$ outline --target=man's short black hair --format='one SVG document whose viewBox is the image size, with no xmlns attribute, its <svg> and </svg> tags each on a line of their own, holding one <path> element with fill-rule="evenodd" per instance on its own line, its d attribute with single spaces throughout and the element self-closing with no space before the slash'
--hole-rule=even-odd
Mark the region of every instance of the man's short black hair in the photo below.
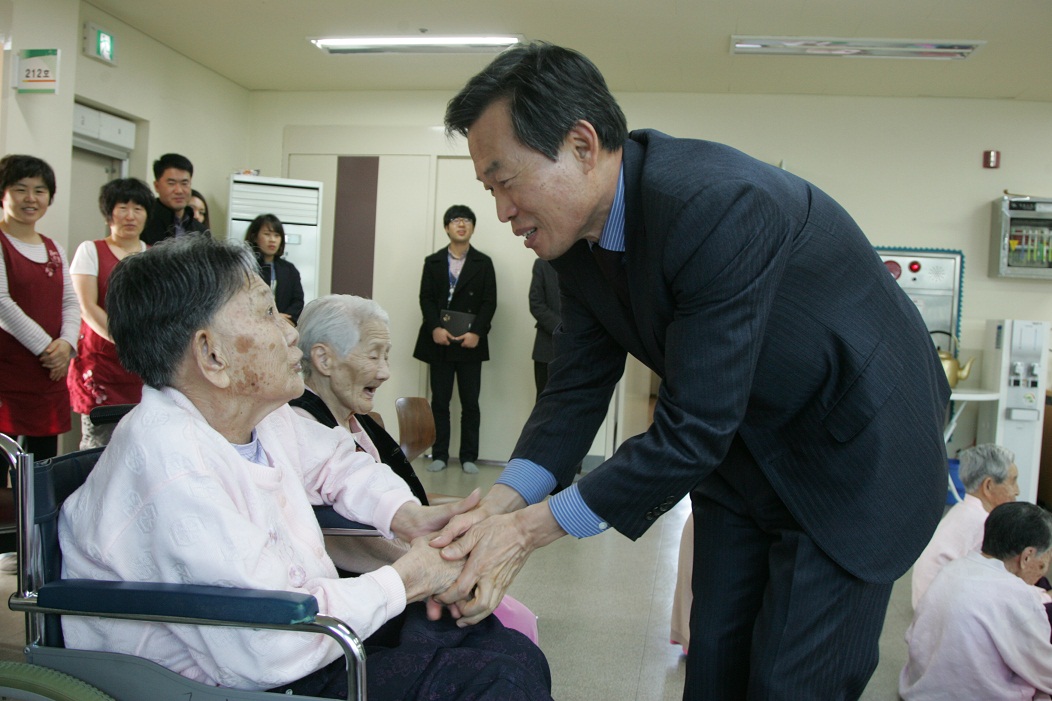
<svg viewBox="0 0 1052 701">
<path fill-rule="evenodd" d="M 101 187 L 99 201 L 100 210 L 107 222 L 111 222 L 114 209 L 120 204 L 133 203 L 141 206 L 149 213 L 154 201 L 154 197 L 148 185 L 137 178 L 125 178 L 112 180 Z"/>
<path fill-rule="evenodd" d="M 601 73 L 591 61 L 577 51 L 541 42 L 510 48 L 499 55 L 467 84 L 447 105 L 445 120 L 447 134 L 464 136 L 485 110 L 496 101 L 506 100 L 516 135 L 521 143 L 555 160 L 564 138 L 579 120 L 587 121 L 596 129 L 602 148 L 610 152 L 622 147 L 628 133 L 625 116 L 609 90 Z"/>
<path fill-rule="evenodd" d="M 56 190 L 56 181 L 54 172 L 50 165 L 43 160 L 34 156 L 11 154 L 0 159 L 0 195 L 17 182 L 25 178 L 38 177 L 42 179 L 49 191 L 49 206 L 53 201 Z"/>
<path fill-rule="evenodd" d="M 1052 514 L 1039 506 L 1026 502 L 1009 502 L 998 506 L 991 511 L 985 523 L 982 550 L 984 554 L 1002 560 L 1019 555 L 1028 547 L 1033 547 L 1039 553 L 1043 553 L 1052 548 Z"/>
<path fill-rule="evenodd" d="M 453 219 L 462 218 L 469 219 L 474 227 L 476 221 L 476 217 L 474 213 L 468 206 L 459 204 L 450 206 L 443 215 L 443 226 L 447 227 Z"/>
<path fill-rule="evenodd" d="M 153 169 L 155 180 L 160 180 L 164 172 L 169 169 L 176 169 L 186 171 L 192 176 L 194 171 L 193 166 L 190 160 L 184 156 L 174 153 L 169 153 L 163 155 L 154 162 Z"/>
</svg>

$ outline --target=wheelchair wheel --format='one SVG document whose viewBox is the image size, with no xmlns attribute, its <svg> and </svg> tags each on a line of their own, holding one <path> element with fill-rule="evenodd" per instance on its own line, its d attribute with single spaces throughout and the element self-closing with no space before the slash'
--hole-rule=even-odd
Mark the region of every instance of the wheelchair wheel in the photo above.
<svg viewBox="0 0 1052 701">
<path fill-rule="evenodd" d="M 23 663 L 0 661 L 0 701 L 115 701 L 111 697 L 88 684 L 64 673 L 45 667 Z"/>
</svg>

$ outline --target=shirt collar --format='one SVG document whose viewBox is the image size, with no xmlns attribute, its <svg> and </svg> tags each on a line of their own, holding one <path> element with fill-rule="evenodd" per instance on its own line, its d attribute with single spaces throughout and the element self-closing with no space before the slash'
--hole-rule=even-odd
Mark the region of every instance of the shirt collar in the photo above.
<svg viewBox="0 0 1052 701">
<path fill-rule="evenodd" d="M 615 196 L 606 222 L 599 238 L 598 245 L 604 249 L 614 251 L 625 252 L 625 242 L 624 163 L 621 163 Z"/>
</svg>

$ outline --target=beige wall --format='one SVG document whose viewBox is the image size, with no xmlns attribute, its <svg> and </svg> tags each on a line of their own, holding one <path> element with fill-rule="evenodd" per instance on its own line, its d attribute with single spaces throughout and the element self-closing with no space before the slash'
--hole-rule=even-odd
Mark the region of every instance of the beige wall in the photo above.
<svg viewBox="0 0 1052 701">
<path fill-rule="evenodd" d="M 4 70 L 0 108 L 3 113 L 3 130 L 0 136 L 0 147 L 4 153 L 22 153 L 38 156 L 50 164 L 56 175 L 56 196 L 49 211 L 41 222 L 41 231 L 66 246 L 70 218 L 68 193 L 71 169 L 72 143 L 73 99 L 77 78 L 76 54 L 78 50 L 77 7 L 75 0 L 17 0 L 0 5 L 0 20 L 7 23 L 2 32 L 11 40 L 11 52 L 5 52 L 4 68 L 16 63 L 17 52 L 26 49 L 59 49 L 59 81 L 57 94 L 16 94 L 12 88 L 13 70 Z"/>
<path fill-rule="evenodd" d="M 153 183 L 152 162 L 163 153 L 178 152 L 188 157 L 195 166 L 193 185 L 208 198 L 213 229 L 220 235 L 225 235 L 230 173 L 249 167 L 249 92 L 210 70 L 173 51 L 154 39 L 139 32 L 89 4 L 79 2 L 80 22 L 92 21 L 113 33 L 116 39 L 117 65 L 111 66 L 83 55 L 77 46 L 76 100 L 139 122 L 136 147 L 129 174 Z"/>
<path fill-rule="evenodd" d="M 1052 129 L 1052 104 L 994 100 L 650 94 L 619 95 L 631 128 L 654 127 L 676 135 L 723 141 L 759 158 L 784 167 L 824 188 L 852 213 L 875 245 L 960 249 L 965 253 L 963 346 L 979 345 L 985 319 L 1000 316 L 1052 320 L 1052 282 L 996 279 L 987 276 L 991 202 L 1005 190 L 1052 197 Z M 313 126 L 400 127 L 439 130 L 447 95 L 443 93 L 254 93 L 251 98 L 253 117 L 252 161 L 267 170 L 281 170 L 288 155 L 290 130 L 299 135 Z M 988 148 L 1002 151 L 1002 168 L 990 171 L 981 167 L 981 153 Z M 462 155 L 464 147 L 458 139 L 446 149 Z M 367 152 L 385 153 L 381 143 Z"/>
<path fill-rule="evenodd" d="M 62 48 L 62 84 L 59 96 L 16 96 L 3 92 L 0 137 L 5 151 L 29 151 L 49 159 L 59 176 L 59 195 L 47 221 L 61 243 L 84 214 L 70 212 L 62 191 L 69 189 L 72 107 L 74 99 L 139 121 L 140 133 L 131 174 L 151 180 L 150 162 L 165 151 L 180 151 L 195 161 L 195 186 L 207 195 L 220 234 L 225 220 L 229 172 L 240 168 L 259 168 L 263 175 L 304 177 L 289 166 L 339 154 L 411 157 L 405 161 L 384 160 L 385 187 L 378 214 L 386 240 L 378 249 L 376 279 L 388 281 L 381 291 L 388 305 L 411 311 L 414 307 L 419 261 L 434 248 L 436 221 L 446 203 L 437 201 L 438 158 L 465 156 L 463 140 L 447 141 L 440 129 L 447 92 L 276 93 L 249 92 L 86 3 L 75 0 L 0 0 L 0 21 L 14 48 Z M 965 254 L 963 352 L 978 349 L 985 320 L 994 316 L 1052 320 L 1052 282 L 993 279 L 987 275 L 991 203 L 1003 190 L 1052 197 L 1052 104 L 996 100 L 861 98 L 844 97 L 658 94 L 619 94 L 631 127 L 655 127 L 673 134 L 722 141 L 809 179 L 833 195 L 854 215 L 875 245 L 962 249 Z M 110 67 L 80 55 L 80 26 L 90 19 L 116 34 L 119 65 Z M 498 322 L 520 330 L 533 328 L 521 291 L 524 275 L 517 268 L 502 291 Z M 399 376 L 399 393 L 427 390 L 421 370 L 407 361 Z M 982 170 L 979 157 L 985 148 L 1002 151 L 1002 168 Z M 510 235 L 506 226 L 494 223 L 489 210 L 485 236 Z M 480 186 L 466 178 L 465 194 Z M 392 248 L 391 229 L 403 230 Z M 323 293 L 329 261 L 323 258 Z"/>
</svg>

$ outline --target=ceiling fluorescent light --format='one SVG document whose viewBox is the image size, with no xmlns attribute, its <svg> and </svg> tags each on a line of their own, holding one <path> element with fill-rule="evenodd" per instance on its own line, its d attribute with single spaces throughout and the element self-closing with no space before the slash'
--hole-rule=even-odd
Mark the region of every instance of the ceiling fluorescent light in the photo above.
<svg viewBox="0 0 1052 701">
<path fill-rule="evenodd" d="M 421 35 L 398 37 L 343 37 L 310 39 L 318 48 L 333 54 L 364 53 L 465 53 L 498 52 L 523 40 L 522 36 L 441 36 Z"/>
<path fill-rule="evenodd" d="M 899 58 L 949 60 L 966 59 L 986 41 L 912 40 L 886 39 L 856 39 L 825 37 L 782 37 L 733 35 L 731 49 L 732 54 L 788 55 L 887 58 Z"/>
</svg>

